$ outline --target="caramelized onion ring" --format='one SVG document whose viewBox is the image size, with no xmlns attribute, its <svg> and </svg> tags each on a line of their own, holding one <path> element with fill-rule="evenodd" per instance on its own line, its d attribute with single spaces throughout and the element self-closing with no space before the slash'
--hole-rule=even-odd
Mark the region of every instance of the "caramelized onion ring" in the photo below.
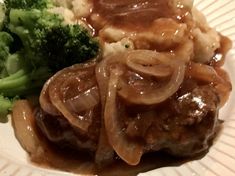
<svg viewBox="0 0 235 176">
<path fill-rule="evenodd" d="M 136 142 L 134 142 L 128 139 L 121 126 L 119 121 L 116 102 L 117 89 L 118 79 L 120 75 L 120 71 L 118 70 L 112 70 L 110 74 L 110 77 L 108 85 L 108 90 L 105 108 L 104 115 L 104 116 L 106 131 L 110 143 L 120 158 L 121 158 L 130 165 L 137 165 L 140 161 L 141 157 L 143 153 L 143 146 Z"/>
<path fill-rule="evenodd" d="M 127 1 L 120 1 L 106 0 L 99 0 L 99 4 L 100 4 L 105 7 L 108 8 L 116 8 L 114 7 L 121 6 L 129 4 L 125 2 Z"/>
<path fill-rule="evenodd" d="M 220 107 L 221 107 L 225 104 L 229 97 L 229 95 L 232 89 L 231 81 L 230 81 L 229 77 L 226 72 L 225 72 L 220 68 L 215 68 L 208 65 L 197 63 L 192 62 L 187 72 L 187 76 L 204 82 L 213 84 L 220 98 Z"/>
<path fill-rule="evenodd" d="M 217 84 L 223 81 L 218 75 L 213 67 L 212 67 L 208 65 L 197 63 L 192 62 L 189 66 L 188 73 L 186 74 L 191 77 L 204 82 L 212 83 L 212 82 Z"/>
<path fill-rule="evenodd" d="M 99 167 L 102 167 L 109 164 L 110 163 L 112 163 L 114 159 L 114 151 L 112 147 L 109 142 L 106 132 L 105 126 L 102 117 L 102 122 L 100 131 L 98 147 L 97 148 L 95 156 L 95 163 L 98 164 Z"/>
<path fill-rule="evenodd" d="M 108 85 L 109 78 L 110 74 L 109 72 L 112 66 L 112 65 L 116 65 L 116 64 L 120 65 L 125 65 L 126 59 L 126 53 L 117 53 L 119 54 L 110 55 L 102 60 L 101 62 L 97 64 L 95 72 L 96 72 L 96 77 L 98 85 L 100 91 L 100 95 L 101 101 L 102 106 L 104 106 L 106 98 Z"/>
<path fill-rule="evenodd" d="M 95 106 L 99 104 L 99 96 L 98 87 L 96 86 L 93 87 L 85 91 L 80 94 L 65 101 L 66 106 L 70 108 L 69 109 L 77 113 L 79 113 L 86 110 L 94 108 Z"/>
<path fill-rule="evenodd" d="M 129 85 L 124 81 L 120 81 L 120 91 L 117 93 L 127 101 L 136 104 L 143 104 L 148 105 L 161 103 L 171 96 L 178 90 L 180 86 L 183 81 L 185 72 L 185 66 L 184 62 L 175 60 L 169 59 L 163 55 L 156 52 L 154 51 L 140 50 L 138 51 L 129 52 L 127 61 L 128 63 L 128 60 L 133 61 L 131 62 L 135 61 L 137 57 L 139 62 L 141 60 L 144 62 L 148 60 L 149 58 L 157 63 L 161 63 L 165 68 L 165 66 L 169 66 L 172 70 L 172 74 L 169 81 L 163 86 L 159 88 L 149 91 L 147 91 L 143 93 L 135 94 L 135 96 L 133 96 L 132 91 Z"/>
<path fill-rule="evenodd" d="M 64 69 L 56 73 L 47 83 L 44 87 L 43 91 L 40 96 L 40 104 L 43 110 L 52 115 L 54 115 L 53 111 L 49 110 L 48 109 L 47 104 L 54 108 L 68 120 L 70 124 L 78 128 L 83 131 L 87 131 L 89 126 L 92 122 L 92 117 L 89 113 L 99 101 L 96 95 L 98 94 L 97 89 L 93 88 L 96 84 L 96 83 L 92 77 L 94 73 L 95 63 L 92 62 L 84 64 L 78 64 Z M 69 101 L 74 101 L 70 98 L 67 103 L 67 96 L 66 98 L 67 89 L 73 87 L 74 87 L 75 92 L 71 92 L 76 95 L 72 97 L 79 97 L 79 95 L 85 95 L 87 90 L 94 90 L 89 92 L 95 93 L 86 97 L 94 98 L 92 104 L 88 105 L 89 104 L 84 104 L 76 110 L 77 107 L 71 107 Z M 80 78 L 82 82 L 86 81 L 86 84 L 76 85 Z M 80 116 L 79 113 L 82 111 L 87 111 L 84 116 Z M 78 101 L 81 102 L 80 100 L 76 99 L 76 101 L 79 105 Z M 90 98 L 87 103 L 91 103 Z M 80 96 L 80 98 L 84 98 L 84 96 Z M 85 87 L 82 85 L 86 85 Z"/>
<path fill-rule="evenodd" d="M 27 100 L 19 100 L 14 104 L 12 118 L 13 123 L 15 130 L 15 134 L 21 145 L 31 156 L 32 158 L 36 158 L 38 156 L 43 152 L 43 148 L 41 147 L 41 143 L 35 131 L 35 120 L 33 112 L 33 108 Z"/>
<path fill-rule="evenodd" d="M 69 122 L 72 125 L 77 127 L 83 131 L 87 131 L 92 121 L 91 119 L 79 118 L 80 116 L 76 114 L 76 113 L 69 110 L 69 109 L 64 102 L 65 102 L 63 95 L 66 90 L 67 85 L 63 89 L 62 85 L 66 83 L 66 79 L 70 77 L 74 76 L 74 80 L 76 80 L 83 76 L 88 77 L 91 73 L 89 72 L 93 70 L 95 65 L 93 64 L 88 64 L 86 65 L 76 65 L 72 67 L 70 67 L 65 70 L 60 71 L 57 76 L 57 80 L 56 78 L 55 81 L 50 84 L 49 91 L 49 95 L 51 100 L 53 104 L 64 116 Z M 65 72 L 68 71 L 67 73 Z M 71 83 L 70 86 L 72 85 Z"/>
<path fill-rule="evenodd" d="M 44 85 L 39 98 L 40 105 L 43 110 L 48 113 L 54 116 L 57 116 L 61 114 L 55 107 L 52 103 L 49 96 L 48 88 L 51 82 L 54 80 L 55 76 L 54 76 L 50 78 Z"/>
<path fill-rule="evenodd" d="M 157 53 L 155 53 L 150 55 L 149 52 L 143 51 L 145 50 L 135 51 L 135 53 L 133 52 L 135 54 L 130 54 L 127 59 L 126 63 L 128 67 L 129 67 L 133 70 L 139 73 L 148 75 L 149 76 L 162 77 L 166 77 L 170 75 L 172 71 L 172 69 L 168 66 L 170 65 L 163 65 L 160 60 L 164 61 L 165 60 L 169 60 L 163 56 L 165 55 L 161 55 Z M 158 59 L 156 59 L 157 56 L 155 55 L 158 55 Z M 148 54 L 146 57 L 147 52 Z M 159 58 L 161 57 L 162 59 Z"/>
</svg>

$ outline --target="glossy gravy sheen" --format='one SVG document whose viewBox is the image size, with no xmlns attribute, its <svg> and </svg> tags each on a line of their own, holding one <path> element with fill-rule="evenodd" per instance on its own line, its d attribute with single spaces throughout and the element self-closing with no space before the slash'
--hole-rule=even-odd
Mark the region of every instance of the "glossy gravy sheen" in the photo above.
<svg viewBox="0 0 235 176">
<path fill-rule="evenodd" d="M 42 139 L 41 146 L 46 153 L 43 153 L 36 158 L 31 159 L 35 165 L 38 166 L 50 169 L 54 169 L 58 170 L 65 171 L 77 174 L 82 174 L 92 176 L 135 176 L 140 173 L 159 168 L 164 167 L 175 166 L 179 166 L 186 162 L 191 160 L 195 160 L 197 158 L 175 158 L 163 152 L 158 152 L 145 154 L 142 158 L 140 163 L 136 166 L 131 166 L 120 160 L 115 160 L 112 164 L 105 167 L 99 167 L 93 162 L 91 157 L 88 153 L 84 152 L 80 152 L 72 150 L 68 151 L 69 150 L 62 150 L 45 139 L 39 131 L 38 131 L 37 135 Z M 203 157 L 207 152 L 201 154 L 198 158 Z"/>
<path fill-rule="evenodd" d="M 93 14 L 96 14 L 103 19 L 105 24 L 116 26 L 122 28 L 134 29 L 136 30 L 145 28 L 151 25 L 153 21 L 159 18 L 166 18 L 171 17 L 175 15 L 175 13 L 173 9 L 170 4 L 170 0 L 92 0 L 94 5 L 93 6 Z"/>
<path fill-rule="evenodd" d="M 140 164 L 137 166 L 130 166 L 120 160 L 116 160 L 112 165 L 102 169 L 96 166 L 92 161 L 92 157 L 88 153 L 73 151 L 66 151 L 59 149 L 44 138 L 42 134 L 38 131 L 37 131 L 42 143 L 45 153 L 43 153 L 33 160 L 36 163 L 49 167 L 81 174 L 97 174 L 102 176 L 111 175 L 133 176 L 141 172 L 166 166 L 179 165 L 187 161 L 186 160 L 173 157 L 160 152 L 145 154 L 142 159 Z M 157 18 L 172 18 L 179 21 L 182 18 L 176 18 L 185 14 L 185 10 L 180 9 L 178 10 L 174 9 L 169 0 L 91 0 L 93 3 L 92 15 L 96 14 L 101 20 L 102 27 L 96 28 L 93 23 L 92 19 L 87 19 L 88 21 L 97 31 L 104 26 L 113 26 L 125 29 L 139 31 L 150 27 Z M 223 53 L 223 48 L 222 51 L 218 51 L 218 53 Z M 229 41 L 224 40 L 225 43 Z M 216 65 L 214 62 L 212 65 Z"/>
</svg>

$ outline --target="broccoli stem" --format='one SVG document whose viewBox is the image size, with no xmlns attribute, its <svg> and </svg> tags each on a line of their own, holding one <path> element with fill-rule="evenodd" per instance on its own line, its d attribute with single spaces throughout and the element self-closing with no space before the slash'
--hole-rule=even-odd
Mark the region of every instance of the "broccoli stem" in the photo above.
<svg viewBox="0 0 235 176">
<path fill-rule="evenodd" d="M 14 97 L 16 95 L 24 96 L 27 95 L 32 94 L 36 92 L 37 91 L 33 89 L 35 88 L 30 88 L 30 89 L 26 86 L 21 86 L 23 87 L 15 88 L 16 89 L 3 90 L 2 92 L 5 96 L 10 97 Z"/>
<path fill-rule="evenodd" d="M 42 67 L 30 72 L 25 71 L 27 70 L 22 69 L 15 73 L 5 78 L 1 79 L 0 80 L 0 93 L 4 95 L 4 96 L 13 97 L 17 95 L 18 96 L 22 96 L 26 94 L 35 93 L 33 92 L 38 92 L 38 88 L 39 90 L 50 76 L 49 72 L 47 67 Z"/>
<path fill-rule="evenodd" d="M 29 83 L 31 79 L 30 79 L 29 75 L 24 75 L 18 78 L 19 79 L 5 80 L 0 80 L 0 90 L 7 89 L 9 89 L 17 87 L 28 83 L 28 81 Z"/>
<path fill-rule="evenodd" d="M 7 58 L 4 65 L 5 65 L 5 67 L 7 71 L 8 75 L 11 75 L 15 73 L 24 66 L 24 60 L 21 56 L 20 54 L 16 53 L 12 54 L 10 54 Z"/>
<path fill-rule="evenodd" d="M 12 107 L 13 105 L 12 101 L 8 99 L 3 97 L 4 96 L 0 96 L 0 122 L 6 122 L 7 120 L 7 118 L 6 117 L 9 111 Z"/>
<path fill-rule="evenodd" d="M 0 3 L 0 30 L 2 30 L 4 23 L 3 25 L 4 22 L 6 9 L 4 4 L 1 2 Z"/>
<path fill-rule="evenodd" d="M 7 81 L 16 79 L 26 74 L 26 71 L 22 69 L 13 74 L 7 77 L 0 79 L 2 81 Z"/>
<path fill-rule="evenodd" d="M 18 87 L 17 87 L 10 89 L 1 90 L 1 93 L 8 97 L 14 97 L 15 95 L 24 96 L 36 93 L 39 93 L 41 90 L 41 88 L 45 82 L 45 80 L 41 80 L 31 84 L 25 85 Z"/>
</svg>

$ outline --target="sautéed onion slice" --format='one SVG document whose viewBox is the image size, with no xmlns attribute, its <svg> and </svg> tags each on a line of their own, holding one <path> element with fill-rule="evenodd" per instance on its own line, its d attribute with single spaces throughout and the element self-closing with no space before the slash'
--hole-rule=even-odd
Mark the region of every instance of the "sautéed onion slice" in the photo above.
<svg viewBox="0 0 235 176">
<path fill-rule="evenodd" d="M 135 94 L 135 96 L 132 95 L 133 90 L 132 92 L 130 85 L 128 84 L 124 81 L 120 81 L 120 91 L 118 91 L 118 94 L 122 97 L 129 102 L 136 104 L 143 104 L 148 105 L 161 103 L 171 96 L 178 90 L 184 79 L 186 65 L 185 67 L 185 62 L 169 59 L 163 55 L 156 52 L 154 51 L 140 50 L 137 52 L 130 52 L 129 55 L 127 62 L 133 69 L 133 64 L 129 64 L 134 62 L 137 64 L 141 62 L 144 63 L 144 62 L 148 63 L 149 61 L 153 64 L 160 63 L 162 68 L 155 71 L 151 70 L 146 70 L 142 67 L 137 71 L 141 72 L 141 69 L 145 75 L 146 73 L 150 74 L 152 72 L 153 76 L 165 76 L 169 74 L 169 70 L 165 69 L 166 67 L 171 68 L 172 72 L 171 76 L 168 82 L 164 85 L 156 89 L 149 90 L 140 92 L 140 93 Z M 136 70 L 139 67 L 135 67 Z M 146 87 L 148 87 L 147 84 Z"/>
<path fill-rule="evenodd" d="M 85 91 L 80 94 L 65 101 L 66 106 L 70 108 L 73 112 L 79 113 L 86 110 L 91 109 L 98 105 L 100 100 L 99 101 L 99 96 L 98 87 L 96 86 L 93 87 Z"/>
<path fill-rule="evenodd" d="M 189 77 L 205 82 L 212 84 L 213 84 L 219 96 L 220 100 L 220 107 L 221 107 L 225 104 L 229 97 L 229 95 L 232 89 L 232 86 L 229 77 L 225 71 L 224 71 L 220 68 L 215 68 L 211 66 L 203 64 L 197 63 L 191 63 L 187 73 Z"/>
<path fill-rule="evenodd" d="M 49 95 L 50 100 L 55 108 L 70 122 L 70 124 L 78 128 L 83 131 L 87 131 L 92 121 L 92 116 L 85 114 L 85 116 L 80 116 L 80 111 L 88 111 L 94 107 L 98 102 L 96 89 L 94 88 L 95 82 L 92 80 L 89 81 L 89 79 L 93 74 L 95 63 L 89 63 L 87 64 L 75 65 L 71 67 L 66 68 L 60 71 L 55 75 L 53 80 L 48 84 L 50 85 L 46 87 Z M 83 100 L 86 97 L 87 99 L 86 103 L 81 106 L 81 109 L 75 107 L 71 107 L 69 103 L 67 102 L 67 98 L 66 94 L 69 87 L 74 88 L 73 94 L 77 96 L 73 96 L 78 98 L 80 94 Z M 83 82 L 88 79 L 87 83 L 88 87 L 83 87 Z M 73 100 L 77 103 L 82 102 L 78 99 Z M 84 92 L 88 91 L 86 95 L 88 95 L 84 97 Z M 72 101 L 70 96 L 68 101 Z M 42 106 L 42 109 L 45 110 L 44 106 Z M 76 109 L 76 111 L 73 110 Z"/>
<path fill-rule="evenodd" d="M 14 105 L 12 116 L 13 125 L 15 129 L 15 134 L 20 143 L 25 150 L 30 154 L 33 159 L 35 159 L 40 155 L 43 153 L 43 148 L 41 147 L 41 143 L 39 138 L 38 137 L 34 127 L 35 127 L 35 120 L 33 110 L 33 108 L 30 103 L 26 100 L 18 100 Z"/>
<path fill-rule="evenodd" d="M 57 116 L 61 114 L 55 107 L 52 103 L 50 99 L 48 90 L 49 90 L 48 88 L 51 83 L 54 79 L 55 76 L 54 76 L 50 78 L 44 85 L 40 95 L 39 100 L 41 107 L 44 111 L 54 116 Z"/>
<path fill-rule="evenodd" d="M 106 131 L 110 143 L 119 157 L 123 159 L 126 162 L 131 165 L 137 165 L 140 161 L 140 159 L 143 153 L 143 146 L 140 144 L 136 142 L 129 140 L 128 139 L 121 126 L 119 121 L 116 102 L 117 100 L 117 89 L 118 79 L 120 75 L 119 71 L 118 70 L 114 70 L 110 72 L 110 77 L 108 85 L 108 89 L 106 103 L 104 112 L 104 116 Z"/>
</svg>

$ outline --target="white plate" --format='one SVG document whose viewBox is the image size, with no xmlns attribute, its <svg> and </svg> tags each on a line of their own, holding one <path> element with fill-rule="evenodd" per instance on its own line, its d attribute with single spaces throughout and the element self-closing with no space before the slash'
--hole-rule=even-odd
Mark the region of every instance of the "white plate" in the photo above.
<svg viewBox="0 0 235 176">
<path fill-rule="evenodd" d="M 235 91 L 233 91 L 229 100 L 226 106 L 220 113 L 220 118 L 225 119 L 224 128 L 220 135 L 206 156 L 199 160 L 190 162 L 177 167 L 166 167 L 139 174 L 141 176 L 235 176 Z M 18 143 L 14 136 L 14 132 L 10 123 L 6 124 L 0 124 L 0 176 L 71 176 L 74 174 L 39 168 L 28 163 L 27 155 Z M 214 26 L 217 30 L 230 37 L 235 45 L 235 5 L 235 0 L 195 0 L 195 4 L 207 17 L 208 21 L 213 28 Z M 231 77 L 232 83 L 235 83 L 235 47 L 234 45 L 227 58 L 227 61 L 225 66 Z M 235 85 L 233 85 L 234 89 Z"/>
</svg>

